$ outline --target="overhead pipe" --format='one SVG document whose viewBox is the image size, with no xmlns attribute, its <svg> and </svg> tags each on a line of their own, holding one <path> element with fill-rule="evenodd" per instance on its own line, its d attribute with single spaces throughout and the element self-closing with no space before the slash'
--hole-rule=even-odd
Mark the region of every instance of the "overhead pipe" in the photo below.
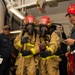
<svg viewBox="0 0 75 75">
<path fill-rule="evenodd" d="M 37 0 L 33 1 L 35 2 L 28 3 L 15 7 L 15 9 L 20 9 L 25 7 L 29 7 L 37 4 L 36 3 Z M 46 2 L 49 2 L 52 1 L 50 2 L 55 1 L 57 0 L 46 0 Z"/>
<path fill-rule="evenodd" d="M 23 1 L 23 0 L 22 1 L 22 6 L 24 4 Z M 24 8 L 22 8 L 22 13 L 24 10 Z"/>
<path fill-rule="evenodd" d="M 17 10 L 12 6 L 10 1 L 6 0 L 5 0 L 7 3 L 7 7 L 8 11 L 14 14 L 19 18 L 23 20 L 25 17 Z"/>
<path fill-rule="evenodd" d="M 21 2 L 23 1 L 19 0 L 18 4 L 21 5 Z"/>
<path fill-rule="evenodd" d="M 14 0 L 10 0 L 10 1 L 12 4 Z"/>
<path fill-rule="evenodd" d="M 8 0 L 6 0 L 4 1 L 8 4 L 12 3 Z"/>
<path fill-rule="evenodd" d="M 8 9 L 8 10 L 14 14 L 19 18 L 23 20 L 25 17 L 17 10 L 12 7 Z"/>
<path fill-rule="evenodd" d="M 21 9 L 22 8 L 31 6 L 36 4 L 36 0 L 35 2 L 29 3 L 22 5 L 15 7 L 15 9 Z"/>
</svg>

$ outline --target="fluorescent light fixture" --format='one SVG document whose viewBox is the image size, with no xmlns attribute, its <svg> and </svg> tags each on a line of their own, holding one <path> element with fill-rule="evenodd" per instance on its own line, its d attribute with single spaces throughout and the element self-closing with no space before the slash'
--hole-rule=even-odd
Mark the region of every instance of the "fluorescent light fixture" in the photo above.
<svg viewBox="0 0 75 75">
<path fill-rule="evenodd" d="M 17 10 L 12 7 L 11 8 L 7 9 L 18 17 L 23 20 L 25 17 L 26 16 L 24 16 Z"/>
<path fill-rule="evenodd" d="M 14 31 L 11 31 L 10 34 L 20 33 L 21 31 L 22 30 L 18 30 Z"/>
</svg>

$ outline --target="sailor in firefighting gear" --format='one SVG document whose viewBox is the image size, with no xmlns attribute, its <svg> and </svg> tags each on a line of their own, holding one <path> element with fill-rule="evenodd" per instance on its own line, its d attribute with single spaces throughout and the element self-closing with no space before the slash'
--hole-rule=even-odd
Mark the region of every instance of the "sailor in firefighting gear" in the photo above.
<svg viewBox="0 0 75 75">
<path fill-rule="evenodd" d="M 20 56 L 19 54 L 20 59 L 17 61 L 16 65 L 18 65 L 16 73 L 16 75 L 25 75 L 27 72 L 27 75 L 36 75 L 36 68 L 37 60 L 35 60 L 35 55 L 39 52 L 39 48 L 37 48 L 38 43 L 39 45 L 38 38 L 38 37 L 35 32 L 37 31 L 33 31 L 36 29 L 34 29 L 35 23 L 34 24 L 35 20 L 34 16 L 30 15 L 28 15 L 27 17 L 26 15 L 25 22 L 26 23 L 25 27 L 22 32 L 18 35 L 14 41 L 14 45 L 17 50 L 20 50 Z M 22 60 L 23 59 L 25 60 Z"/>
<path fill-rule="evenodd" d="M 60 56 L 55 55 L 55 54 L 57 51 L 59 47 L 60 42 L 59 39 L 58 35 L 54 32 L 54 31 L 50 33 L 50 26 L 52 25 L 51 22 L 50 18 L 47 16 L 42 16 L 42 18 L 41 18 L 39 23 L 40 29 L 40 43 L 39 47 L 40 51 L 39 56 L 40 54 L 40 69 L 41 75 L 59 75 L 59 61 L 62 60 L 58 57 Z"/>
</svg>

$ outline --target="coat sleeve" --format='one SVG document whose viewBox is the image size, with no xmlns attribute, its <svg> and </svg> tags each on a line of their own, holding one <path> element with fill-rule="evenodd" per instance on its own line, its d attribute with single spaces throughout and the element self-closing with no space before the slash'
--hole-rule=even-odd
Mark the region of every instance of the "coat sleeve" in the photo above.
<svg viewBox="0 0 75 75">
<path fill-rule="evenodd" d="M 58 49 L 60 45 L 60 42 L 59 37 L 54 31 L 51 36 L 51 38 L 48 48 L 47 46 L 47 50 L 50 50 L 53 55 Z"/>
<path fill-rule="evenodd" d="M 40 42 L 39 35 L 37 35 L 35 44 L 33 48 L 31 48 L 32 53 L 34 54 L 38 54 L 40 52 L 39 47 Z"/>
<path fill-rule="evenodd" d="M 21 42 L 20 44 L 22 32 L 18 35 L 17 35 L 14 41 L 14 45 L 17 50 L 21 50 L 22 46 Z"/>
</svg>

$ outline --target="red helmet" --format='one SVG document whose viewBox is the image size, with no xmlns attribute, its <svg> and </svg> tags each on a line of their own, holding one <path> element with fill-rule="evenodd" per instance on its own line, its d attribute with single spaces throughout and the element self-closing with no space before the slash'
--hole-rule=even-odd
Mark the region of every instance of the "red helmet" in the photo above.
<svg viewBox="0 0 75 75">
<path fill-rule="evenodd" d="M 72 4 L 68 7 L 66 16 L 70 14 L 75 14 L 75 4 Z"/>
<path fill-rule="evenodd" d="M 50 24 L 50 18 L 47 16 L 42 16 L 42 18 L 40 20 L 39 24 L 43 24 L 48 25 Z"/>
<path fill-rule="evenodd" d="M 35 21 L 35 20 L 34 16 L 30 15 L 29 15 L 25 17 L 25 21 L 26 25 L 28 23 L 34 23 Z"/>
</svg>

